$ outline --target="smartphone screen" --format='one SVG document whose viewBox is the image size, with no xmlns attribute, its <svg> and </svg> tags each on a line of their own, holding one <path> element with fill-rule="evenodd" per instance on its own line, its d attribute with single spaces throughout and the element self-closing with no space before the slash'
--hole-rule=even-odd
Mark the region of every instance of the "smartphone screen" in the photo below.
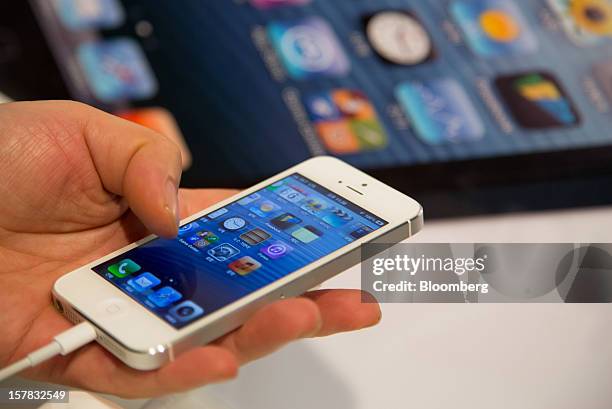
<svg viewBox="0 0 612 409">
<path fill-rule="evenodd" d="M 299 174 L 293 174 L 259 191 L 234 202 L 181 227 L 177 238 L 172 240 L 158 238 L 93 268 L 99 274 L 159 317 L 178 329 L 239 299 L 371 233 L 388 223 L 384 220 Z"/>
<path fill-rule="evenodd" d="M 176 116 L 189 145 L 199 158 L 184 178 L 192 184 L 233 184 L 262 179 L 311 156 L 324 153 L 340 157 L 358 168 L 373 170 L 612 146 L 612 3 L 608 0 L 331 0 L 181 0 L 32 0 L 76 98 L 114 111 L 159 106 Z"/>
</svg>

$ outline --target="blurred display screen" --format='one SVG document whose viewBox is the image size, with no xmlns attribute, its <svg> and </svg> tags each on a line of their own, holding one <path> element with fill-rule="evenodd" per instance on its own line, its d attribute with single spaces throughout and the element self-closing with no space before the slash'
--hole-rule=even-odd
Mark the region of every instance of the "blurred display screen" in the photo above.
<svg viewBox="0 0 612 409">
<path fill-rule="evenodd" d="M 612 2 L 607 0 L 429 0 L 235 0 L 32 0 L 32 4 L 75 98 L 131 118 L 144 118 L 156 123 L 155 112 L 178 125 L 192 154 L 198 177 L 213 183 L 252 182 L 314 155 L 325 154 L 335 155 L 363 169 L 370 170 L 606 146 L 612 143 Z"/>
</svg>

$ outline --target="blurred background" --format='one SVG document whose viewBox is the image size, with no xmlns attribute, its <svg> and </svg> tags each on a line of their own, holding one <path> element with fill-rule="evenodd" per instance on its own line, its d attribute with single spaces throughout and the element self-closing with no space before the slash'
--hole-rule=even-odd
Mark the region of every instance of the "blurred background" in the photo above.
<svg viewBox="0 0 612 409">
<path fill-rule="evenodd" d="M 68 99 L 80 100 L 168 135 L 183 148 L 185 186 L 245 187 L 312 156 L 330 154 L 347 161 L 421 201 L 430 223 L 415 239 L 425 242 L 609 242 L 612 238 L 612 135 L 612 1 L 606 0 L 200 0 L 31 0 L 0 2 L 0 91 L 13 100 Z M 209 399 L 232 408 L 360 408 L 413 406 L 423 408 L 609 408 L 612 400 L 611 330 L 608 305 L 385 305 L 382 325 L 362 333 L 302 342 L 245 368 L 237 381 L 192 392 L 189 399 Z M 359 271 L 353 268 L 325 285 L 359 287 Z M 120 402 L 127 407 L 141 407 L 143 402 Z"/>
<path fill-rule="evenodd" d="M 15 99 L 75 98 L 168 134 L 183 146 L 186 172 L 183 179 L 185 186 L 222 186 L 245 187 L 314 155 L 329 154 L 342 158 L 420 200 L 431 217 L 596 205 L 610 202 L 612 145 L 610 103 L 612 96 L 612 6 L 608 0 L 427 0 L 340 0 L 332 2 L 313 0 L 184 0 L 176 3 L 162 0 L 32 0 L 0 4 L 0 91 Z"/>
</svg>

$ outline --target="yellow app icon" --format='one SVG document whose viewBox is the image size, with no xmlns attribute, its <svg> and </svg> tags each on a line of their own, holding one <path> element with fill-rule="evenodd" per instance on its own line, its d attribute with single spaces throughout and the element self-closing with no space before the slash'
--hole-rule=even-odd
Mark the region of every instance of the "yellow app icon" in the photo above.
<svg viewBox="0 0 612 409">
<path fill-rule="evenodd" d="M 548 4 L 555 13 L 568 37 L 579 46 L 599 44 L 604 39 L 612 37 L 612 0 L 548 0 Z"/>
<path fill-rule="evenodd" d="M 540 83 L 520 85 L 520 90 L 521 94 L 526 98 L 530 100 L 553 100 L 558 99 L 562 96 L 560 92 L 556 85 L 550 82 L 544 82 Z"/>
</svg>

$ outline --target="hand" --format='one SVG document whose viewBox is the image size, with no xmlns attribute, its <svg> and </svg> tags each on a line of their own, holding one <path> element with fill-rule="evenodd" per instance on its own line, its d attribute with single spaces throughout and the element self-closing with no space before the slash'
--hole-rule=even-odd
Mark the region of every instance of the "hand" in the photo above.
<svg viewBox="0 0 612 409">
<path fill-rule="evenodd" d="M 142 237 L 150 231 L 166 238 L 177 235 L 177 219 L 195 213 L 235 192 L 220 190 L 178 190 L 180 175 L 180 155 L 177 147 L 163 136 L 85 105 L 72 102 L 29 102 L 0 105 L 0 278 L 0 366 L 8 365 L 49 342 L 57 334 L 71 326 L 52 306 L 50 294 L 54 281 L 62 275 Z M 361 291 L 345 290 L 311 292 L 302 297 L 280 301 L 262 308 L 242 327 L 210 345 L 199 347 L 180 356 L 175 361 L 156 371 L 140 372 L 127 367 L 95 343 L 65 357 L 58 357 L 23 373 L 28 377 L 126 397 L 150 397 L 184 390 L 236 376 L 238 366 L 272 352 L 289 342 L 303 337 L 320 336 L 367 327 L 379 322 L 381 312 L 376 304 L 361 304 Z"/>
</svg>

